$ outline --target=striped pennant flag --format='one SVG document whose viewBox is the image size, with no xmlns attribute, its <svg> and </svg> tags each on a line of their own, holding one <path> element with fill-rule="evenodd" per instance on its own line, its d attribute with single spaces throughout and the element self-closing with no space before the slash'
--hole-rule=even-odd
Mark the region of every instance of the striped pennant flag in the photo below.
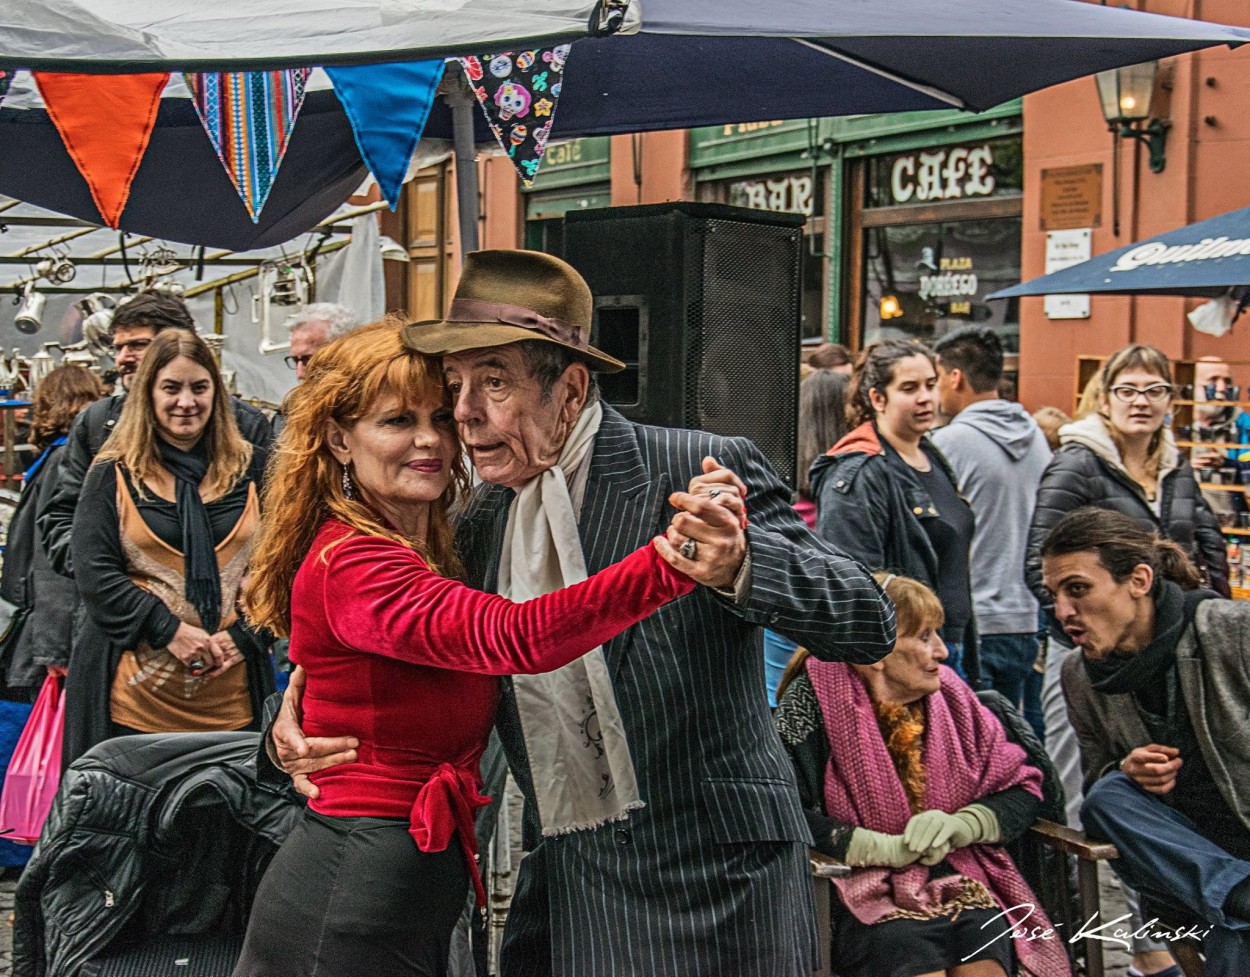
<svg viewBox="0 0 1250 977">
<path fill-rule="evenodd" d="M 256 223 L 270 191 L 304 97 L 305 85 L 311 69 L 299 68 L 264 72 L 245 72 L 184 74 L 185 81 L 192 94 L 196 112 L 252 219 Z"/>
</svg>

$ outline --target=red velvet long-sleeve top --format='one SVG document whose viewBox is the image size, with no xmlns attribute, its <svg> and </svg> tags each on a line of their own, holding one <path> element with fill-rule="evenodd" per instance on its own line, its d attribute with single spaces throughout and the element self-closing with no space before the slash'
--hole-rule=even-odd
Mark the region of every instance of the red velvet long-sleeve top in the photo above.
<svg viewBox="0 0 1250 977">
<path fill-rule="evenodd" d="M 444 850 L 458 828 L 481 899 L 480 880 L 476 877 L 472 808 L 481 804 L 479 766 L 499 697 L 498 675 L 546 672 L 569 663 L 695 587 L 692 581 L 666 564 L 650 544 L 581 583 L 520 604 L 438 575 L 413 550 L 388 539 L 361 534 L 333 518 L 322 526 L 294 580 L 290 657 L 307 671 L 303 702 L 303 729 L 312 736 L 355 736 L 360 742 L 356 760 L 312 775 L 321 795 L 310 806 L 323 815 L 407 818 L 417 846 L 426 851 Z"/>
</svg>

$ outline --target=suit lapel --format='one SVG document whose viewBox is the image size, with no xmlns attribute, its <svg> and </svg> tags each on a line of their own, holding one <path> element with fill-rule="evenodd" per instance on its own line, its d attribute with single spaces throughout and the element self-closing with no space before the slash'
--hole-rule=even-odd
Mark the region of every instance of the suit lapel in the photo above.
<svg viewBox="0 0 1250 977">
<path fill-rule="evenodd" d="M 667 473 L 653 480 L 640 451 L 635 427 L 611 407 L 604 405 L 602 422 L 595 441 L 579 522 L 579 528 L 588 574 L 596 573 L 648 542 L 656 532 L 662 508 L 671 490 Z M 605 653 L 611 673 L 615 676 L 634 633 L 632 629 L 605 645 Z"/>
</svg>

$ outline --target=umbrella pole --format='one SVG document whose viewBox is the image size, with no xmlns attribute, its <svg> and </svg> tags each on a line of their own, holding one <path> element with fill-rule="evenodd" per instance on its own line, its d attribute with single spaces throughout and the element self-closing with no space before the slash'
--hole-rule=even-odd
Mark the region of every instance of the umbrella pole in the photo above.
<svg viewBox="0 0 1250 977">
<path fill-rule="evenodd" d="M 452 112 L 458 220 L 460 234 L 461 256 L 479 249 L 478 198 L 479 194 L 473 119 L 473 109 L 476 100 L 462 72 L 456 66 L 449 78 L 445 76 L 445 98 Z"/>
</svg>

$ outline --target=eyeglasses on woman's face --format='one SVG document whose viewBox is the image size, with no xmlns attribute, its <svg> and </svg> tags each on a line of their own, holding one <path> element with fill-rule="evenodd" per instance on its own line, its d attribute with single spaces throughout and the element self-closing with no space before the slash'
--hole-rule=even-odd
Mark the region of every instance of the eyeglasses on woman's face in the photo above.
<svg viewBox="0 0 1250 977">
<path fill-rule="evenodd" d="M 308 355 L 294 356 L 289 355 L 284 357 L 284 362 L 289 369 L 296 370 L 301 366 L 306 366 L 314 354 L 306 354 Z"/>
<path fill-rule="evenodd" d="M 1111 395 L 1121 402 L 1129 404 L 1144 396 L 1149 403 L 1160 403 L 1171 397 L 1173 390 L 1172 385 L 1167 383 L 1159 383 L 1141 387 L 1130 384 L 1118 384 L 1110 388 Z"/>
</svg>

